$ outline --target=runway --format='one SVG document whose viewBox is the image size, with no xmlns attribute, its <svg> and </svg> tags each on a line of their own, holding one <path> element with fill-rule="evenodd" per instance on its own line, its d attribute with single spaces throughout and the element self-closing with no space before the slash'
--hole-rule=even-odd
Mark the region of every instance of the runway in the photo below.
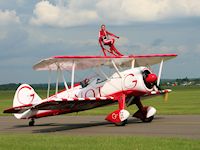
<svg viewBox="0 0 200 150">
<path fill-rule="evenodd" d="M 4 134 L 8 133 L 9 134 L 18 133 L 29 134 L 29 133 L 33 134 L 42 133 L 46 134 L 51 133 L 61 134 L 80 135 L 134 135 L 151 136 L 174 137 L 189 138 L 200 139 L 200 115 L 160 115 L 156 116 L 154 120 L 150 123 L 143 123 L 139 120 L 134 118 L 129 118 L 128 123 L 126 126 L 119 127 L 104 120 L 105 116 L 63 116 L 57 116 L 38 119 L 36 121 L 35 126 L 31 127 L 28 126 L 28 120 L 18 120 L 11 116 L 4 116 L 0 117 L 0 134 L 4 133 Z"/>
</svg>

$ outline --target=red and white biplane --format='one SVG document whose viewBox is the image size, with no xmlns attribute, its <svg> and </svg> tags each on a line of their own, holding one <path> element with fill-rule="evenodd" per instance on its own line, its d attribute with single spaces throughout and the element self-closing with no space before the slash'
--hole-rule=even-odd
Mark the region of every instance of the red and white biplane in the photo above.
<svg viewBox="0 0 200 150">
<path fill-rule="evenodd" d="M 55 95 L 49 97 L 50 85 L 50 80 L 48 84 L 47 98 L 42 100 L 30 85 L 24 84 L 20 85 L 16 91 L 13 102 L 13 107 L 5 110 L 4 113 L 14 113 L 14 116 L 18 119 L 29 119 L 29 126 L 33 126 L 36 118 L 38 118 L 82 111 L 107 105 L 118 103 L 118 109 L 110 113 L 105 119 L 117 125 L 125 125 L 130 114 L 125 108 L 131 105 L 136 104 L 139 110 L 132 116 L 140 119 L 144 122 L 151 122 L 153 119 L 156 112 L 155 108 L 151 106 L 143 106 L 140 100 L 156 95 L 162 95 L 172 91 L 169 89 L 160 90 L 159 86 L 163 63 L 165 61 L 173 58 L 177 56 L 176 54 L 151 54 L 149 55 L 114 56 L 56 56 L 45 59 L 33 66 L 33 70 L 40 70 L 57 71 L 58 75 L 56 85 Z M 95 68 L 98 73 L 98 76 L 84 82 L 76 83 L 75 85 L 75 71 L 88 69 L 91 68 Z M 71 85 L 68 87 L 63 71 L 71 71 Z M 65 88 L 62 92 L 58 92 L 59 78 L 62 73 L 63 81 Z M 151 71 L 150 66 L 161 63 L 160 64 L 158 76 Z M 106 71 L 102 69 L 102 66 L 110 68 L 113 68 L 114 72 L 109 77 Z"/>
</svg>

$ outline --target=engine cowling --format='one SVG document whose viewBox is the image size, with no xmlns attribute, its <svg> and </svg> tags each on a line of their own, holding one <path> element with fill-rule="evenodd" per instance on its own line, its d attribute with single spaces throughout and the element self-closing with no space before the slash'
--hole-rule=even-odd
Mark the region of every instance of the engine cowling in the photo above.
<svg viewBox="0 0 200 150">
<path fill-rule="evenodd" d="M 144 82 L 147 88 L 151 89 L 151 87 L 152 89 L 155 84 L 156 84 L 157 80 L 157 75 L 153 73 L 152 73 L 148 70 L 144 70 L 142 73 Z"/>
<path fill-rule="evenodd" d="M 155 83 L 157 80 L 157 76 L 155 74 L 151 73 L 149 74 L 148 75 L 145 80 L 146 80 L 146 82 L 154 84 L 152 83 Z"/>
</svg>

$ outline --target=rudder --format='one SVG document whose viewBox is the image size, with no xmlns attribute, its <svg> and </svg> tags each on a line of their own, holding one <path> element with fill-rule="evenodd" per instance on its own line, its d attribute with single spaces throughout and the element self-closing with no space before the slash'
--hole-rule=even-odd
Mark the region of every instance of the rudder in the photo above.
<svg viewBox="0 0 200 150">
<path fill-rule="evenodd" d="M 31 104 L 35 104 L 41 101 L 42 100 L 37 94 L 35 91 L 30 85 L 26 84 L 23 84 L 19 86 L 15 93 L 15 95 L 13 101 L 13 107 L 15 107 Z"/>
</svg>

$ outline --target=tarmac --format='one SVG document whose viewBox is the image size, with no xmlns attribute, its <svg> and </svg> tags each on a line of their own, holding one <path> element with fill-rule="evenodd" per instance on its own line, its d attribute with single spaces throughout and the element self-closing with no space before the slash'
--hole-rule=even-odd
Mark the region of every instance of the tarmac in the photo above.
<svg viewBox="0 0 200 150">
<path fill-rule="evenodd" d="M 139 120 L 135 118 L 130 117 L 126 126 L 117 126 L 104 120 L 105 116 L 69 116 L 64 115 L 60 116 L 56 116 L 37 119 L 35 121 L 35 126 L 29 127 L 28 124 L 29 120 L 18 120 L 12 116 L 0 116 L 0 134 L 12 134 L 14 133 L 19 134 L 23 133 L 24 134 L 36 134 L 40 133 L 45 134 L 50 134 L 55 133 L 55 134 L 78 135 L 122 135 L 141 136 L 174 137 L 200 139 L 200 115 L 157 115 L 151 123 L 144 123 Z"/>
</svg>

